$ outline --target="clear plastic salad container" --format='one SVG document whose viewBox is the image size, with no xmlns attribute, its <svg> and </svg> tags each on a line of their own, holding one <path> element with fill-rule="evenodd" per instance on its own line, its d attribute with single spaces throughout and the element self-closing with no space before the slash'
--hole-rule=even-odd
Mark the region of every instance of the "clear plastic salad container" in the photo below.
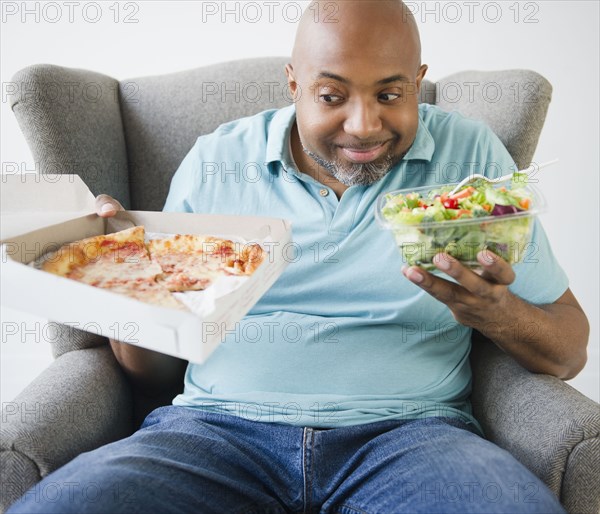
<svg viewBox="0 0 600 514">
<path fill-rule="evenodd" d="M 480 180 L 463 187 L 453 195 L 448 194 L 457 184 L 399 190 L 381 194 L 376 203 L 376 219 L 382 227 L 392 232 L 405 263 L 419 266 L 427 270 L 437 270 L 432 260 L 437 253 L 446 252 L 471 269 L 481 268 L 476 256 L 478 252 L 488 249 L 512 264 L 521 262 L 529 252 L 534 253 L 535 249 L 530 246 L 530 239 L 534 217 L 545 208 L 545 203 L 541 194 L 534 188 L 526 183 L 522 176 L 516 174 L 512 182 L 496 185 Z"/>
</svg>

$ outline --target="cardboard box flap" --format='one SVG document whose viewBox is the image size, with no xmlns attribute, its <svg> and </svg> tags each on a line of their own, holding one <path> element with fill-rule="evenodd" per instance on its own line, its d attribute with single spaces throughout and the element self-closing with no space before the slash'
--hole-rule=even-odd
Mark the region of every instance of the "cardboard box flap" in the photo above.
<svg viewBox="0 0 600 514">
<path fill-rule="evenodd" d="M 2 175 L 1 200 L 0 207 L 2 214 L 7 214 L 43 212 L 66 212 L 87 214 L 95 211 L 95 198 L 84 182 L 78 175 L 68 174 L 39 174 L 28 173 L 24 174 Z"/>
<path fill-rule="evenodd" d="M 2 184 L 0 190 L 0 208 L 2 215 L 1 233 L 0 237 L 4 240 L 13 235 L 30 231 L 64 221 L 79 216 L 95 212 L 95 197 L 78 175 L 66 174 L 39 174 L 28 173 L 22 174 L 1 175 Z"/>
</svg>

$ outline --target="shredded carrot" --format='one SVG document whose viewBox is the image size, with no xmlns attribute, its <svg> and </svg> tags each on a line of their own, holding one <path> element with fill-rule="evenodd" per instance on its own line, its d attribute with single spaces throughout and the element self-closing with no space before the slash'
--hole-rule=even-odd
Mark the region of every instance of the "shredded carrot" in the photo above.
<svg viewBox="0 0 600 514">
<path fill-rule="evenodd" d="M 470 186 L 465 189 L 452 195 L 450 198 L 455 199 L 461 199 L 466 198 L 472 195 L 475 190 L 475 188 L 471 186 Z"/>
<path fill-rule="evenodd" d="M 519 204 L 522 208 L 526 210 L 529 209 L 530 205 L 530 199 L 528 198 L 523 198 L 519 203 Z"/>
<path fill-rule="evenodd" d="M 471 215 L 472 213 L 470 210 L 466 209 L 461 209 L 457 211 L 456 216 L 458 218 L 462 216 L 463 215 Z"/>
</svg>

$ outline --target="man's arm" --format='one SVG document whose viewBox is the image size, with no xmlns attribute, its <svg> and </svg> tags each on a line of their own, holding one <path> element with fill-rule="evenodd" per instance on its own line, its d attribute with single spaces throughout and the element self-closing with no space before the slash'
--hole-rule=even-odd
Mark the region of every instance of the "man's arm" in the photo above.
<svg viewBox="0 0 600 514">
<path fill-rule="evenodd" d="M 117 360 L 135 388 L 147 396 L 152 397 L 158 396 L 163 392 L 179 387 L 183 384 L 183 378 L 187 364 L 184 360 L 132 345 L 109 339 L 112 350 Z"/>
<path fill-rule="evenodd" d="M 113 339 L 109 339 L 112 350 L 118 362 L 136 389 L 148 396 L 154 397 L 165 391 L 181 386 L 186 367 L 187 361 L 136 346 L 132 344 L 122 343 Z M 114 216 L 116 212 L 123 209 L 120 203 L 112 197 L 103 194 L 96 197 L 96 211 L 99 216 L 104 217 Z"/>
<path fill-rule="evenodd" d="M 414 267 L 404 267 L 403 272 L 407 278 L 450 308 L 456 320 L 477 330 L 490 339 L 527 369 L 533 372 L 550 374 L 563 379 L 574 378 L 585 365 L 587 358 L 586 350 L 589 333 L 589 325 L 586 317 L 575 297 L 569 289 L 554 303 L 545 305 L 533 305 L 511 293 L 507 287 L 515 280 L 515 273 L 507 262 L 489 252 L 481 252 L 477 257 L 484 271 L 480 275 L 466 268 L 447 254 L 438 254 L 434 260 L 435 265 L 459 283 L 453 283 Z"/>
</svg>

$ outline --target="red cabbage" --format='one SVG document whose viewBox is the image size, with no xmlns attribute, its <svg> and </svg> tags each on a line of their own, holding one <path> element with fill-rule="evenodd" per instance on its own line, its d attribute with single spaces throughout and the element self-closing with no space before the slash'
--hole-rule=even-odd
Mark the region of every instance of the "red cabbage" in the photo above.
<svg viewBox="0 0 600 514">
<path fill-rule="evenodd" d="M 521 211 L 521 209 L 519 209 L 513 205 L 502 205 L 496 204 L 491 212 L 491 215 L 495 216 L 499 216 L 503 215 L 516 213 Z"/>
</svg>

